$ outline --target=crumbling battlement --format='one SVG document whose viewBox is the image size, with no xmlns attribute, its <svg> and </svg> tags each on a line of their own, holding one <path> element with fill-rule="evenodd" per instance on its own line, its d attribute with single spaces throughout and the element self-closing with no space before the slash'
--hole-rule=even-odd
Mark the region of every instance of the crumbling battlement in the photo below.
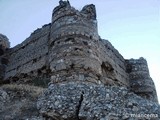
<svg viewBox="0 0 160 120">
<path fill-rule="evenodd" d="M 154 83 L 151 77 L 150 77 L 148 68 L 147 61 L 143 58 L 142 57 L 138 59 L 134 59 L 126 60 L 127 68 L 127 72 L 129 73 L 130 87 L 131 91 L 133 91 L 137 94 L 147 99 L 153 100 L 153 101 L 157 102 L 157 97 Z"/>
<path fill-rule="evenodd" d="M 53 11 L 51 24 L 45 25 L 40 29 L 38 29 L 31 34 L 25 41 L 18 45 L 10 49 L 8 53 L 7 52 L 9 62 L 7 65 L 3 75 L 3 80 L 16 81 L 23 81 L 32 80 L 33 77 L 40 76 L 45 76 L 50 77 L 51 83 L 62 83 L 72 81 L 83 83 L 83 82 L 87 83 L 102 84 L 109 86 L 123 86 L 129 89 L 134 92 L 138 95 L 145 98 L 153 101 L 157 101 L 156 91 L 152 79 L 150 78 L 147 63 L 143 58 L 137 60 L 131 59 L 126 61 L 121 54 L 116 50 L 108 40 L 101 39 L 98 34 L 97 25 L 95 5 L 87 5 L 80 11 L 79 11 L 72 7 L 68 1 L 60 1 L 60 4 Z"/>
<path fill-rule="evenodd" d="M 48 44 L 50 29 L 50 24 L 46 25 L 40 29 L 37 30 L 33 33 L 32 33 L 30 37 L 25 40 L 25 41 L 11 49 L 10 54 L 9 52 L 10 59 L 9 57 L 9 62 L 7 66 L 5 75 L 5 79 L 12 79 L 16 81 L 24 78 L 36 76 L 41 74 L 41 70 L 40 72 L 39 69 L 44 68 L 48 69 L 47 68 L 47 64 L 48 48 Z"/>
<path fill-rule="evenodd" d="M 7 37 L 1 34 L 0 35 L 0 80 L 4 78 L 5 74 L 6 65 L 8 64 L 8 57 L 6 55 L 7 51 L 10 46 L 10 45 L 9 41 Z M 1 80 L 0 82 L 1 84 Z"/>
</svg>

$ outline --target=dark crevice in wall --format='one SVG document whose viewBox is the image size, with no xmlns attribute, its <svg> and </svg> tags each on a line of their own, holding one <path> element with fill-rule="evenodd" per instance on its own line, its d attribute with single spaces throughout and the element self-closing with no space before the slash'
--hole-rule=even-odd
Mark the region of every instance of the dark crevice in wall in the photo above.
<svg viewBox="0 0 160 120">
<path fill-rule="evenodd" d="M 114 69 L 111 65 L 110 63 L 106 62 L 102 62 L 102 63 L 101 67 L 104 74 L 105 75 L 106 74 L 107 76 L 107 72 L 108 73 L 112 74 Z"/>
<path fill-rule="evenodd" d="M 36 57 L 34 60 L 33 58 L 33 63 L 37 62 L 37 61 Z"/>
<path fill-rule="evenodd" d="M 2 49 L 0 49 L 0 55 L 1 57 L 4 53 L 4 50 Z"/>
<path fill-rule="evenodd" d="M 83 41 L 84 45 L 88 46 L 88 42 L 87 41 Z"/>
<path fill-rule="evenodd" d="M 1 64 L 7 65 L 9 61 L 8 60 L 7 58 L 1 58 Z"/>
<path fill-rule="evenodd" d="M 64 41 L 67 42 L 75 42 L 75 39 L 71 37 L 69 38 L 68 38 Z"/>
<path fill-rule="evenodd" d="M 76 112 L 77 120 L 82 120 L 79 118 L 79 114 L 83 100 L 83 98 L 84 92 L 82 91 L 79 102 L 79 104 L 78 104 Z"/>
</svg>

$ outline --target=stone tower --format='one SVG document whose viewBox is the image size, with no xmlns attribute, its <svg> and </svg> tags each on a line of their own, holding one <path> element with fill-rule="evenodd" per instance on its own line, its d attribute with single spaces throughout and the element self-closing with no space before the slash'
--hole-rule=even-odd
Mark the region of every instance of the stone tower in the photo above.
<svg viewBox="0 0 160 120">
<path fill-rule="evenodd" d="M 52 78 L 53 82 L 56 82 L 72 80 L 78 80 L 82 81 L 87 80 L 93 82 L 95 81 L 93 80 L 89 80 L 92 79 L 98 79 L 97 76 L 101 73 L 100 69 L 101 63 L 96 56 L 96 54 L 95 50 L 96 44 L 99 39 L 98 33 L 97 30 L 97 24 L 95 6 L 93 5 L 88 5 L 83 8 L 80 12 L 74 8 L 70 6 L 70 3 L 66 1 L 61 1 L 59 6 L 56 7 L 53 11 L 51 27 L 50 40 L 50 44 L 51 48 L 50 53 L 50 67 L 53 73 Z"/>
<path fill-rule="evenodd" d="M 134 59 L 126 60 L 127 66 L 127 70 L 129 74 L 130 83 L 130 87 L 131 91 L 132 91 L 138 95 L 139 95 L 144 98 L 157 102 L 158 102 L 157 100 L 157 96 L 154 83 L 151 77 L 150 77 L 148 68 L 147 61 L 143 58 L 142 57 L 138 59 Z"/>
<path fill-rule="evenodd" d="M 49 58 L 50 68 L 53 73 L 51 78 L 53 83 L 55 82 L 59 82 L 71 80 L 79 81 L 84 82 L 90 82 L 109 85 L 113 85 L 128 86 L 129 84 L 128 77 L 125 71 L 125 62 L 123 58 L 113 47 L 109 42 L 100 38 L 98 34 L 97 27 L 96 12 L 94 4 L 84 6 L 81 11 L 76 10 L 75 8 L 71 7 L 70 3 L 66 1 L 61 1 L 59 5 L 53 10 L 51 27 L 50 40 L 50 49 Z M 118 63 L 118 65 L 115 64 Z"/>
</svg>

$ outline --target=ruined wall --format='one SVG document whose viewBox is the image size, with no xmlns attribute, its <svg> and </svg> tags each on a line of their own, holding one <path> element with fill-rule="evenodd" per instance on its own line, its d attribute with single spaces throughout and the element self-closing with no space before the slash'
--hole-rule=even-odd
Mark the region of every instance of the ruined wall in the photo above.
<svg viewBox="0 0 160 120">
<path fill-rule="evenodd" d="M 103 74 L 103 78 L 102 80 L 109 84 L 114 85 L 125 86 L 129 87 L 129 77 L 127 72 L 126 74 L 126 69 L 125 60 L 121 54 L 116 50 L 108 40 L 101 39 L 99 42 L 99 47 L 97 48 L 98 54 L 101 60 L 102 60 L 102 64 L 101 66 Z"/>
<path fill-rule="evenodd" d="M 138 59 L 134 59 L 126 60 L 127 67 L 127 71 L 129 74 L 130 83 L 130 87 L 131 91 L 132 91 L 138 95 L 139 95 L 144 98 L 157 102 L 158 100 L 157 101 L 157 96 L 154 83 L 151 77 L 150 77 L 148 68 L 147 61 L 143 58 L 142 57 Z"/>
<path fill-rule="evenodd" d="M 26 80 L 30 80 L 34 77 L 41 77 L 45 76 L 51 79 L 51 84 L 74 81 L 75 82 L 101 84 L 109 86 L 123 86 L 129 89 L 134 92 L 138 95 L 153 101 L 157 101 L 156 93 L 153 81 L 150 77 L 146 60 L 142 59 L 135 60 L 133 59 L 129 60 L 125 60 L 121 54 L 116 50 L 108 40 L 100 39 L 97 28 L 96 12 L 94 4 L 84 6 L 82 10 L 79 11 L 72 7 L 68 1 L 60 1 L 60 4 L 53 11 L 51 24 L 45 25 L 40 29 L 38 29 L 32 33 L 30 37 L 20 44 L 15 47 L 10 49 L 6 55 L 9 62 L 5 64 L 5 70 L 0 62 L 1 78 L 4 78 L 6 80 L 22 81 Z M 1 48 L 0 52 L 4 53 Z M 2 45 L 5 46 L 4 42 Z"/>
<path fill-rule="evenodd" d="M 8 62 L 8 56 L 5 54 L 7 53 L 10 46 L 10 44 L 8 38 L 4 35 L 0 34 L 0 84 L 1 82 L 4 78 L 5 74 L 6 66 Z"/>
<path fill-rule="evenodd" d="M 75 8 L 71 7 L 69 3 L 63 2 L 53 10 L 52 19 L 52 23 L 46 26 L 41 29 L 36 30 L 33 34 L 22 43 L 13 48 L 10 53 L 10 57 L 8 67 L 7 67 L 5 79 L 9 79 L 10 78 L 14 79 L 18 79 L 26 77 L 35 76 L 42 73 L 41 68 L 42 68 L 46 71 L 51 68 L 52 82 L 69 81 L 67 80 L 85 81 L 92 82 L 100 84 L 101 83 L 108 85 L 112 85 L 129 86 L 128 73 L 124 72 L 126 71 L 125 64 L 124 65 L 125 60 L 118 52 L 108 41 L 100 39 L 97 29 L 96 11 L 94 4 L 84 6 L 81 11 L 76 10 Z"/>
<path fill-rule="evenodd" d="M 25 41 L 11 49 L 11 51 L 9 54 L 10 58 L 9 59 L 9 63 L 6 69 L 6 72 L 5 79 L 12 79 L 16 80 L 30 76 L 31 77 L 40 75 L 41 73 L 40 69 L 45 68 L 46 70 L 48 58 L 48 43 L 50 31 L 50 24 L 49 24 L 44 26 L 40 29 L 38 29 L 32 33 L 30 37 L 25 40 Z"/>
</svg>

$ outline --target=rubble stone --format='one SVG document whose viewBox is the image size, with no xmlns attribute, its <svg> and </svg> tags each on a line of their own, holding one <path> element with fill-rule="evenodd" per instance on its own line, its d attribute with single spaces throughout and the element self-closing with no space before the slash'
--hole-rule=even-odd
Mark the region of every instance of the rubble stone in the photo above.
<svg viewBox="0 0 160 120">
<path fill-rule="evenodd" d="M 134 120 L 138 120 L 139 118 L 135 116 L 141 115 L 140 120 L 152 119 L 156 120 L 160 120 L 160 106 L 154 102 L 144 99 L 141 97 L 131 92 L 126 88 L 125 87 L 111 86 L 97 85 L 93 83 L 81 82 L 67 82 L 69 83 L 58 84 L 60 83 L 54 84 L 49 85 L 47 92 L 46 90 L 43 95 L 39 97 L 37 104 L 37 106 L 43 116 L 47 116 L 49 118 L 57 120 L 111 120 L 109 119 L 118 120 L 132 120 L 132 116 Z M 152 114 L 152 117 L 142 116 L 142 115 L 146 115 L 151 116 Z"/>
</svg>

